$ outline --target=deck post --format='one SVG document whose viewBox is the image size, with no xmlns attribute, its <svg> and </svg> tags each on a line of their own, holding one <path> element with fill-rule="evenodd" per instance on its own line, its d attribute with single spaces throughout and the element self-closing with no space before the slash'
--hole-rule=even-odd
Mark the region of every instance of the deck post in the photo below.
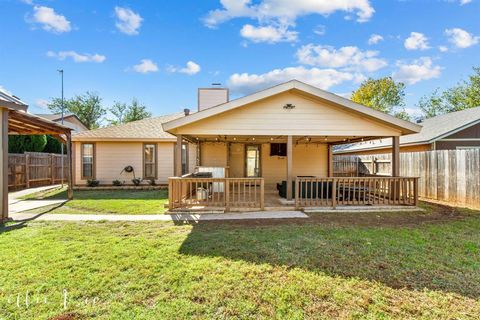
<svg viewBox="0 0 480 320">
<path fill-rule="evenodd" d="M 182 150 L 183 136 L 181 135 L 177 135 L 177 140 L 175 148 L 175 176 L 180 177 L 182 176 Z"/>
<path fill-rule="evenodd" d="M 265 208 L 265 203 L 264 196 L 265 192 L 264 187 L 264 178 L 261 178 L 260 183 L 260 210 L 262 210 L 262 212 Z"/>
<path fill-rule="evenodd" d="M 293 163 L 292 165 L 293 159 L 293 140 L 291 135 L 288 135 L 287 140 L 287 187 L 286 189 L 287 193 L 287 197 L 286 195 L 287 200 L 292 200 L 292 180 L 293 182 L 292 175 L 292 171 Z"/>
<path fill-rule="evenodd" d="M 399 177 L 400 175 L 400 166 L 399 168 L 400 160 L 400 144 L 399 142 L 400 138 L 399 136 L 396 136 L 392 137 L 392 177 Z"/>
<path fill-rule="evenodd" d="M 335 210 L 337 206 L 337 194 L 338 196 L 337 189 L 337 179 L 335 178 L 333 178 L 332 191 L 332 206 Z"/>
<path fill-rule="evenodd" d="M 226 212 L 230 211 L 230 184 L 228 178 L 225 178 L 224 181 L 224 188 L 225 192 L 224 192 L 225 210 Z"/>
<path fill-rule="evenodd" d="M 299 181 L 297 176 L 295 179 L 295 209 L 298 210 L 300 209 L 300 205 L 299 190 Z"/>
</svg>

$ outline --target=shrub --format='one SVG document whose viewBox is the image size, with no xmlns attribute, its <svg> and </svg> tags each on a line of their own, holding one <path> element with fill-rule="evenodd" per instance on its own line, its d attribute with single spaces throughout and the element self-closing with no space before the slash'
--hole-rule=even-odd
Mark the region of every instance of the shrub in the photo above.
<svg viewBox="0 0 480 320">
<path fill-rule="evenodd" d="M 132 182 L 135 186 L 139 186 L 142 180 L 138 178 L 134 178 L 133 180 L 132 178 Z"/>
<path fill-rule="evenodd" d="M 149 179 L 148 181 L 149 185 L 154 186 L 156 185 L 156 183 L 155 179 L 151 178 L 153 179 Z"/>
<path fill-rule="evenodd" d="M 87 186 L 90 187 L 97 187 L 99 185 L 99 181 L 94 179 L 91 179 L 87 180 Z"/>
<path fill-rule="evenodd" d="M 119 180 L 113 180 L 112 183 L 113 186 L 121 186 L 124 184 Z"/>
</svg>

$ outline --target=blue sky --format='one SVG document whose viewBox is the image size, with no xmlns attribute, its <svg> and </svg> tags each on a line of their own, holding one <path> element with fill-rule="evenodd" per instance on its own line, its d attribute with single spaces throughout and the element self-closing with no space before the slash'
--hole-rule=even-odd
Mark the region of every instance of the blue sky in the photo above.
<svg viewBox="0 0 480 320">
<path fill-rule="evenodd" d="M 367 0 L 257 0 L 123 1 L 0 0 L 0 39 L 0 86 L 20 97 L 29 104 L 31 112 L 44 112 L 45 101 L 60 94 L 59 68 L 65 69 L 65 94 L 67 98 L 89 91 L 98 92 L 107 108 L 115 101 L 129 101 L 134 96 L 147 105 L 154 115 L 176 112 L 186 107 L 196 109 L 197 88 L 219 82 L 229 87 L 233 97 L 245 94 L 294 78 L 307 82 L 338 94 L 349 94 L 366 77 L 391 76 L 407 84 L 407 107 L 411 112 L 419 98 L 438 87 L 446 88 L 465 78 L 471 71 L 472 66 L 480 66 L 480 0 L 371 1 Z"/>
</svg>

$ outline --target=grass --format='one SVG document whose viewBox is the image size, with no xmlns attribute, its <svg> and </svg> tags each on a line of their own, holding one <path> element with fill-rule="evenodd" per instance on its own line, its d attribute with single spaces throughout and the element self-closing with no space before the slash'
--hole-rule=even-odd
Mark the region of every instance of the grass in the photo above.
<svg viewBox="0 0 480 320">
<path fill-rule="evenodd" d="M 262 318 L 302 319 L 307 318 L 375 319 L 406 318 L 441 319 L 477 319 L 480 312 L 480 213 L 471 211 L 445 211 L 437 221 L 435 210 L 416 218 L 409 212 L 412 225 L 404 225 L 397 213 L 319 215 L 319 220 L 214 222 L 188 225 L 159 222 L 107 222 L 101 223 L 31 222 L 6 225 L 0 235 L 0 318 L 44 319 L 61 315 L 79 318 L 119 319 L 202 318 L 214 319 L 235 318 L 239 319 Z M 67 289 L 67 308 L 63 309 L 63 289 Z M 378 221 L 376 225 L 360 225 L 369 219 Z M 28 307 L 24 304 L 27 291 L 30 303 Z M 422 223 L 416 223 L 416 219 L 424 219 Z"/>
<path fill-rule="evenodd" d="M 150 190 L 146 191 L 142 190 L 80 190 L 74 192 L 74 199 L 59 207 L 54 206 L 32 210 L 30 213 L 42 213 L 47 211 L 52 214 L 62 214 L 66 213 L 73 214 L 130 214 L 134 215 L 141 214 L 163 214 L 166 210 L 165 205 L 168 201 L 168 190 Z M 50 200 L 63 199 L 67 198 L 65 189 L 58 188 L 24 196 L 23 200 L 39 200 L 46 199 Z"/>
</svg>

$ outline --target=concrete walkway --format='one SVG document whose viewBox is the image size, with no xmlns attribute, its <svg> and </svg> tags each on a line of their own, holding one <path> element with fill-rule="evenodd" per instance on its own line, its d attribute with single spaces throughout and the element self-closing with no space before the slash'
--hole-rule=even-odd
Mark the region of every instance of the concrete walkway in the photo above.
<svg viewBox="0 0 480 320">
<path fill-rule="evenodd" d="M 231 213 L 213 214 L 190 214 L 182 213 L 170 215 L 165 214 L 153 215 L 143 215 L 97 214 L 41 214 L 17 213 L 9 215 L 15 221 L 30 220 L 47 221 L 183 221 L 187 222 L 198 221 L 238 220 L 259 219 L 277 219 L 300 218 L 309 218 L 307 215 L 299 211 L 274 211 L 270 212 L 266 211 L 261 211 L 259 212 Z"/>
<path fill-rule="evenodd" d="M 54 189 L 60 187 L 60 185 L 51 185 L 47 186 L 26 189 L 19 191 L 14 192 L 10 192 L 8 196 L 9 210 L 9 216 L 13 218 L 13 214 L 29 210 L 40 208 L 47 206 L 54 205 L 59 205 L 67 201 L 65 200 L 25 200 L 21 199 L 21 197 L 43 191 Z"/>
</svg>

